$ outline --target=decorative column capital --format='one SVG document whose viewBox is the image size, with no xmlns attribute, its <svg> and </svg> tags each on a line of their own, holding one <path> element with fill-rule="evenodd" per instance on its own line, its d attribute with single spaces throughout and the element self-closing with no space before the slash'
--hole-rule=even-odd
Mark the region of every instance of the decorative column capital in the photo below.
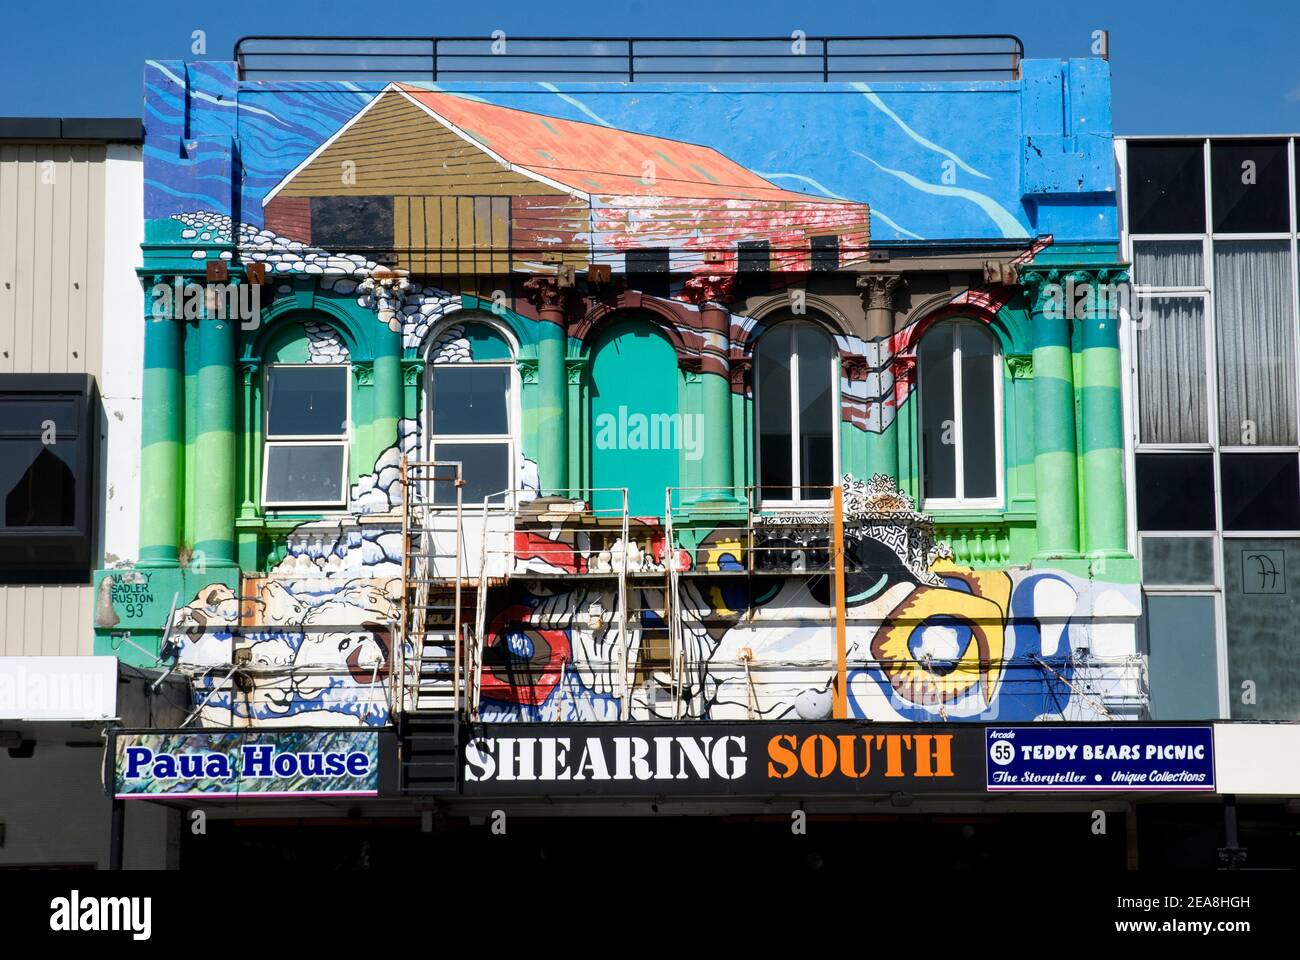
<svg viewBox="0 0 1300 960">
<path fill-rule="evenodd" d="M 249 386 L 256 382 L 257 377 L 261 368 L 261 361 L 254 359 L 245 359 L 240 361 L 239 366 L 241 381 L 244 386 Z"/>
<path fill-rule="evenodd" d="M 1033 371 L 1033 360 L 1032 355 L 1007 355 L 1005 360 L 1008 371 L 1013 380 L 1025 380 L 1032 379 Z"/>
<path fill-rule="evenodd" d="M 866 380 L 870 371 L 870 365 L 865 356 L 853 354 L 844 354 L 841 360 L 842 375 L 851 382 L 860 382 Z"/>
<path fill-rule="evenodd" d="M 733 357 L 730 362 L 730 369 L 729 374 L 732 387 L 743 391 L 746 387 L 753 364 L 752 358 L 746 357 Z"/>
<path fill-rule="evenodd" d="M 856 285 L 865 308 L 869 310 L 892 310 L 897 293 L 907 285 L 901 274 L 887 273 L 868 273 L 857 275 Z"/>
<path fill-rule="evenodd" d="M 709 304 L 715 304 L 721 307 L 734 299 L 736 277 L 731 274 L 704 274 L 691 277 L 684 282 L 679 298 L 687 302 L 703 307 Z"/>
<path fill-rule="evenodd" d="M 360 386 L 369 386 L 374 384 L 374 367 L 372 362 L 366 361 L 355 361 L 351 363 L 352 370 L 352 374 L 356 382 Z"/>
<path fill-rule="evenodd" d="M 898 355 L 893 360 L 891 366 L 895 381 L 914 386 L 916 380 L 917 360 L 914 355 Z"/>
<path fill-rule="evenodd" d="M 576 385 L 582 383 L 582 377 L 586 364 L 582 358 L 566 358 L 566 382 L 571 385 Z"/>
<path fill-rule="evenodd" d="M 543 276 L 535 276 L 524 282 L 523 287 L 525 296 L 535 309 L 540 312 L 544 310 L 564 310 L 567 288 L 562 288 L 555 277 Z"/>
<path fill-rule="evenodd" d="M 538 361 L 533 359 L 521 359 L 516 361 L 516 365 L 519 371 L 522 384 L 535 384 L 539 382 L 538 373 Z"/>
<path fill-rule="evenodd" d="M 414 386 L 419 384 L 424 370 L 425 362 L 423 359 L 410 359 L 402 361 L 402 381 L 404 386 Z"/>
</svg>

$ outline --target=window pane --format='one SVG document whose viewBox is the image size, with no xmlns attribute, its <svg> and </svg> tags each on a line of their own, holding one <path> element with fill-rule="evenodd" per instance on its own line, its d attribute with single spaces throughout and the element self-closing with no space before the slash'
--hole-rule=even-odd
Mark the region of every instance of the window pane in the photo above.
<svg viewBox="0 0 1300 960">
<path fill-rule="evenodd" d="M 1163 721 L 1215 719 L 1219 714 L 1215 603 L 1213 597 L 1180 597 L 1159 596 L 1146 598 L 1145 620 L 1148 643 L 1152 719 Z"/>
<path fill-rule="evenodd" d="M 509 431 L 507 397 L 511 372 L 505 367 L 464 365 L 434 366 L 433 371 L 433 434 L 438 435 L 507 435 Z"/>
<path fill-rule="evenodd" d="M 999 372 L 994 364 L 997 348 L 993 338 L 974 326 L 964 325 L 959 328 L 962 361 L 961 392 L 964 499 L 996 498 L 997 494 L 997 480 L 995 378 Z"/>
<path fill-rule="evenodd" d="M 796 329 L 796 343 L 799 361 L 799 378 L 800 483 L 807 487 L 827 487 L 835 483 L 833 431 L 837 422 L 833 407 L 832 358 L 833 345 L 829 337 L 808 325 Z M 804 489 L 800 495 L 802 499 L 825 499 L 830 493 L 825 489 Z"/>
<path fill-rule="evenodd" d="M 1220 436 L 1222 444 L 1286 445 L 1296 443 L 1295 358 L 1292 276 L 1288 241 L 1236 241 L 1215 243 L 1214 254 Z"/>
<path fill-rule="evenodd" d="M 955 419 L 953 380 L 954 325 L 942 324 L 926 334 L 919 351 L 919 384 L 921 409 L 923 496 L 927 498 L 956 498 Z"/>
<path fill-rule="evenodd" d="M 791 357 L 793 349 L 790 325 L 780 325 L 764 334 L 758 345 L 755 379 L 758 407 L 759 456 L 761 495 L 771 499 L 791 499 L 792 467 L 791 386 Z"/>
<path fill-rule="evenodd" d="M 313 445 L 268 445 L 265 452 L 267 457 L 267 473 L 265 499 L 267 503 L 292 503 L 308 505 L 325 505 L 341 503 L 344 499 L 343 480 L 344 446 L 338 443 Z"/>
<path fill-rule="evenodd" d="M 1161 287 L 1198 287 L 1203 285 L 1202 254 L 1203 250 L 1201 241 L 1139 241 L 1134 243 L 1133 281 L 1137 284 Z"/>
<path fill-rule="evenodd" d="M 1205 227 L 1203 146 L 1200 142 L 1163 143 L 1130 141 L 1127 146 L 1127 187 L 1129 228 L 1132 233 L 1205 233 Z"/>
<path fill-rule="evenodd" d="M 1288 162 L 1286 141 L 1232 141 L 1211 142 L 1211 166 L 1214 230 L 1221 233 L 1274 232 L 1290 232 L 1290 216 Z"/>
<path fill-rule="evenodd" d="M 1247 702 L 1239 695 L 1229 696 L 1232 719 L 1284 721 L 1300 721 L 1300 658 L 1295 657 L 1296 640 L 1297 599 L 1300 595 L 1300 541 L 1285 539 L 1224 538 L 1223 547 L 1228 690 L 1241 692 L 1243 681 L 1250 680 L 1256 695 Z"/>
<path fill-rule="evenodd" d="M 1216 526 L 1214 504 L 1213 455 L 1208 453 L 1190 454 L 1139 454 L 1136 458 L 1136 481 L 1139 529 L 1146 531 L 1177 530 L 1214 530 Z"/>
<path fill-rule="evenodd" d="M 481 504 L 485 497 L 492 496 L 494 502 L 500 502 L 504 496 L 497 496 L 510 487 L 508 454 L 509 444 L 505 442 L 480 444 L 458 443 L 437 443 L 434 447 L 434 460 L 446 462 L 460 462 L 465 485 L 462 489 L 462 502 L 466 505 Z M 434 485 L 434 503 L 455 503 L 455 485 L 439 483 Z"/>
<path fill-rule="evenodd" d="M 1146 316 L 1137 334 L 1137 356 L 1140 433 L 1143 443 L 1185 443 L 1208 442 L 1208 414 L 1204 336 L 1204 301 L 1191 298 L 1153 298 L 1142 302 Z"/>
<path fill-rule="evenodd" d="M 268 436 L 343 436 L 347 430 L 347 399 L 346 394 L 348 370 L 346 366 L 296 367 L 284 366 L 270 366 L 268 370 L 267 404 Z"/>
<path fill-rule="evenodd" d="M 0 442 L 0 492 L 4 497 L 4 527 L 66 527 L 75 525 L 75 479 L 74 468 L 77 457 L 77 441 L 69 440 L 48 445 L 36 440 L 10 440 Z"/>
<path fill-rule="evenodd" d="M 385 256 L 392 251 L 394 244 L 394 200 L 392 196 L 319 196 L 310 198 L 311 242 L 325 249 L 355 251 L 365 250 Z M 408 236 L 403 236 L 403 241 L 408 243 Z"/>
<path fill-rule="evenodd" d="M 1226 453 L 1221 455 L 1221 488 L 1224 529 L 1236 531 L 1300 529 L 1300 464 L 1293 453 Z"/>
<path fill-rule="evenodd" d="M 1207 537 L 1143 537 L 1142 542 L 1142 582 L 1148 585 L 1214 585 L 1213 557 L 1214 549 L 1214 539 Z"/>
</svg>

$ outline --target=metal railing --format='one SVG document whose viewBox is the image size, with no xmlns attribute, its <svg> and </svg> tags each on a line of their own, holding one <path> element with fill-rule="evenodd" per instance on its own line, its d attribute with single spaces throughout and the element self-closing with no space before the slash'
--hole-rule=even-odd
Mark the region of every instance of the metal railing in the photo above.
<svg viewBox="0 0 1300 960">
<path fill-rule="evenodd" d="M 818 83 L 892 80 L 1005 81 L 1018 80 L 1025 48 L 1015 35 L 805 36 L 734 38 L 644 38 L 516 37 L 500 34 L 490 37 L 432 37 L 390 38 L 279 36 L 248 36 L 238 40 L 233 51 L 241 81 L 324 80 L 498 81 L 741 82 L 756 80 Z"/>
</svg>

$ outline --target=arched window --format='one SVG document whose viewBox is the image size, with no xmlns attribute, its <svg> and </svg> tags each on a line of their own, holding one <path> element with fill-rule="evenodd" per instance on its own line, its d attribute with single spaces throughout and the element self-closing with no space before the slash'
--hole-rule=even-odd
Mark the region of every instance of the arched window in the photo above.
<svg viewBox="0 0 1300 960">
<path fill-rule="evenodd" d="M 330 326 L 313 320 L 287 326 L 267 352 L 264 386 L 262 503 L 267 507 L 338 508 L 346 505 L 351 412 L 349 355 L 340 335 Z"/>
<path fill-rule="evenodd" d="M 933 507 L 994 507 L 1002 505 L 1003 488 L 1002 451 L 1002 386 L 1000 349 L 995 338 L 982 324 L 965 320 L 941 322 L 925 334 L 918 349 L 918 387 L 920 404 L 922 493 L 926 505 Z"/>
<path fill-rule="evenodd" d="M 816 324 L 804 322 L 779 323 L 764 334 L 757 344 L 755 363 L 755 394 L 757 433 L 756 472 L 764 501 L 825 501 L 838 474 L 838 359 L 833 339 Z"/>
<path fill-rule="evenodd" d="M 429 354 L 429 453 L 432 461 L 460 463 L 464 486 L 461 500 L 467 507 L 482 503 L 485 497 L 502 503 L 505 491 L 514 488 L 515 445 L 512 425 L 513 351 L 508 340 L 489 323 L 467 320 L 446 328 L 434 341 Z M 434 484 L 434 502 L 455 502 L 455 488 L 449 483 Z"/>
</svg>

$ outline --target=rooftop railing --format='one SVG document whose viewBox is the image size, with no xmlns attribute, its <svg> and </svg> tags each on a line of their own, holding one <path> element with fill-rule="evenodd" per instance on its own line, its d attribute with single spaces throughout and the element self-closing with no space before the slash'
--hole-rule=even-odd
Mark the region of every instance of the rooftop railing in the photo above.
<svg viewBox="0 0 1300 960">
<path fill-rule="evenodd" d="M 241 81 L 323 80 L 490 81 L 525 82 L 553 81 L 678 82 L 836 82 L 1017 80 L 1024 55 L 1023 42 L 1013 35 L 948 35 L 849 37 L 802 36 L 719 39 L 695 38 L 640 38 L 516 37 L 500 34 L 490 37 L 367 38 L 284 36 L 249 36 L 237 41 L 234 53 Z"/>
</svg>

